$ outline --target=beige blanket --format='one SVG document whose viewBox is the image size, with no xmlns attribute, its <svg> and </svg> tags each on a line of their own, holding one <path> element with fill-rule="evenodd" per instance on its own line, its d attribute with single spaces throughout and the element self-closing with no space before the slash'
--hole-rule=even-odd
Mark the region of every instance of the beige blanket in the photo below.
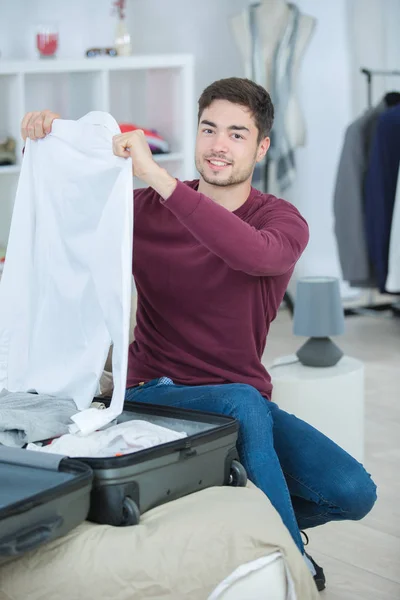
<svg viewBox="0 0 400 600">
<path fill-rule="evenodd" d="M 301 556 L 277 513 L 263 494 L 251 484 L 246 488 L 211 488 L 154 509 L 143 515 L 139 526 L 124 528 L 97 525 L 86 522 L 64 537 L 5 565 L 0 568 L 0 600 L 206 600 L 219 583 L 240 565 L 280 550 L 286 558 L 294 582 L 298 600 L 316 600 L 318 596 L 313 580 Z"/>
</svg>

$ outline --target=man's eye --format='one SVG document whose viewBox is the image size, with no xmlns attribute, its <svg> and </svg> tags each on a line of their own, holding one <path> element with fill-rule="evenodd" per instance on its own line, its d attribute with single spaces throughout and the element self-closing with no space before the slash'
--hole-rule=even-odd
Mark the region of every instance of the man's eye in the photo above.
<svg viewBox="0 0 400 600">
<path fill-rule="evenodd" d="M 243 139 L 243 136 L 239 135 L 241 134 L 235 133 L 232 135 L 236 138 L 234 139 Z"/>
<path fill-rule="evenodd" d="M 204 129 L 203 132 L 206 133 L 212 133 L 214 132 L 210 129 Z"/>
</svg>

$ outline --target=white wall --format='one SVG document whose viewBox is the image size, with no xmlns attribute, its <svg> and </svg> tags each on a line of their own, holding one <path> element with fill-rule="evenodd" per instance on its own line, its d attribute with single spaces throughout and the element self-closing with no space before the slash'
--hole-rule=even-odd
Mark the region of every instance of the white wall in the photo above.
<svg viewBox="0 0 400 600">
<path fill-rule="evenodd" d="M 192 52 L 196 58 L 196 91 L 197 97 L 207 85 L 217 79 L 232 76 L 243 76 L 244 72 L 241 57 L 231 34 L 228 17 L 235 14 L 250 4 L 252 0 L 130 0 L 129 11 L 130 28 L 133 34 L 133 46 L 140 52 L 148 53 L 155 52 Z"/>
<path fill-rule="evenodd" d="M 400 37 L 397 32 L 400 19 L 400 0 L 337 0 L 328 2 L 319 0 L 297 0 L 299 9 L 317 18 L 317 24 L 313 37 L 304 57 L 299 79 L 298 94 L 307 122 L 307 146 L 297 151 L 297 181 L 288 198 L 298 207 L 308 220 L 311 231 L 310 243 L 297 269 L 297 274 L 323 274 L 339 276 L 340 272 L 333 229 L 332 200 L 337 165 L 345 128 L 352 118 L 362 109 L 365 98 L 365 83 L 358 72 L 361 62 L 372 67 L 380 67 L 382 61 L 394 68 L 400 66 Z M 132 36 L 133 48 L 135 53 L 190 52 L 196 56 L 196 95 L 211 81 L 223 77 L 244 74 L 242 60 L 230 31 L 228 17 L 248 6 L 252 0 L 128 0 L 128 23 Z M 0 0 L 0 49 L 5 57 L 25 57 L 34 55 L 33 26 L 45 18 L 58 20 L 60 24 L 60 57 L 83 55 L 88 46 L 112 44 L 115 20 L 111 13 L 111 0 L 70 0 L 66 2 L 51 0 Z"/>
<path fill-rule="evenodd" d="M 112 0 L 0 0 L 0 57 L 7 59 L 21 59 L 32 58 L 36 57 L 35 44 L 35 30 L 37 25 L 48 22 L 55 22 L 59 25 L 60 41 L 58 56 L 62 58 L 82 57 L 87 48 L 93 46 L 109 46 L 113 44 L 115 23 L 115 19 L 112 15 Z"/>
<path fill-rule="evenodd" d="M 289 199 L 298 207 L 309 223 L 311 235 L 309 244 L 297 268 L 297 275 L 327 275 L 341 277 L 333 228 L 332 202 L 338 161 L 343 140 L 344 131 L 351 119 L 351 88 L 349 50 L 347 32 L 347 23 L 346 0 L 335 0 L 335 2 L 321 2 L 317 0 L 298 0 L 297 4 L 302 12 L 315 16 L 317 23 L 312 40 L 304 57 L 303 66 L 299 79 L 298 93 L 307 124 L 307 145 L 296 152 L 297 168 L 297 178 Z"/>
<path fill-rule="evenodd" d="M 400 13 L 400 0 L 347 0 L 349 26 L 351 30 L 350 42 L 351 48 L 351 68 L 353 88 L 352 93 L 353 112 L 358 115 L 365 109 L 367 102 L 367 90 L 365 77 L 360 74 L 360 67 L 381 70 L 395 70 L 400 71 L 400 37 L 399 33 Z M 377 76 L 373 78 L 372 86 L 373 94 L 373 103 L 379 102 L 384 94 L 391 89 L 400 90 L 400 77 Z"/>
</svg>

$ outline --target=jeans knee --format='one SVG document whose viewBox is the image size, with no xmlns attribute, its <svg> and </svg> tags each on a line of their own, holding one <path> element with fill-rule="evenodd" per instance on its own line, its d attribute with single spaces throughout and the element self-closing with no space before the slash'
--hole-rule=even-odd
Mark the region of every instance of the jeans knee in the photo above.
<svg viewBox="0 0 400 600">
<path fill-rule="evenodd" d="M 269 401 L 263 397 L 257 389 L 250 385 L 246 384 L 231 384 L 230 386 L 232 394 L 231 398 L 239 408 L 240 407 L 244 412 L 259 411 L 269 411 Z"/>
<path fill-rule="evenodd" d="M 370 475 L 366 472 L 364 468 L 360 465 L 357 473 L 349 474 L 342 486 L 340 491 L 341 497 L 341 505 L 348 518 L 352 520 L 360 520 L 366 516 L 372 509 L 377 499 L 377 488 Z"/>
<path fill-rule="evenodd" d="M 246 384 L 232 384 L 229 386 L 229 402 L 231 403 L 233 415 L 238 420 L 242 429 L 260 428 L 260 424 L 265 426 L 265 421 L 270 415 L 270 410 L 269 401 L 262 396 L 256 388 Z"/>
</svg>

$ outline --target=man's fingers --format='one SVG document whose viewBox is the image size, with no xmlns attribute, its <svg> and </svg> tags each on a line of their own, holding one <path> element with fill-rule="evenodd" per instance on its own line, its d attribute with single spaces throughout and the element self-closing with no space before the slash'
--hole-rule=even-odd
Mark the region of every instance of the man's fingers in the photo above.
<svg viewBox="0 0 400 600">
<path fill-rule="evenodd" d="M 28 136 L 31 140 L 35 140 L 35 126 L 37 118 L 40 113 L 36 112 L 32 113 L 26 128 L 27 132 L 27 138 Z"/>
<path fill-rule="evenodd" d="M 41 114 L 35 119 L 34 126 L 34 138 L 36 139 L 40 139 L 46 136 L 43 127 L 43 117 Z"/>
<path fill-rule="evenodd" d="M 113 150 L 115 155 L 118 156 L 125 158 L 131 157 L 130 156 L 130 150 L 127 148 L 123 146 L 119 145 L 116 146 L 115 145 Z"/>
<path fill-rule="evenodd" d="M 21 124 L 21 135 L 24 141 L 25 141 L 28 136 L 28 125 L 33 115 L 33 113 L 29 111 L 24 117 Z"/>
<path fill-rule="evenodd" d="M 54 119 L 59 118 L 59 115 L 48 110 L 43 111 L 39 111 L 27 113 L 24 117 L 21 123 L 21 134 L 24 142 L 28 136 L 31 140 L 41 139 L 51 132 Z"/>
<path fill-rule="evenodd" d="M 115 155 L 126 158 L 130 156 L 130 143 L 125 134 L 120 134 L 113 137 L 113 151 Z"/>
<path fill-rule="evenodd" d="M 136 147 L 139 142 L 139 149 L 142 144 L 142 140 L 145 140 L 145 135 L 144 131 L 139 129 L 134 131 L 116 135 L 113 139 L 113 151 L 115 155 L 127 158 L 127 157 L 131 156 L 131 150 Z"/>
<path fill-rule="evenodd" d="M 45 134 L 49 134 L 51 132 L 52 128 L 52 124 L 55 119 L 59 116 L 55 114 L 50 112 L 48 113 L 46 112 L 44 116 L 43 125 L 43 129 Z"/>
</svg>

